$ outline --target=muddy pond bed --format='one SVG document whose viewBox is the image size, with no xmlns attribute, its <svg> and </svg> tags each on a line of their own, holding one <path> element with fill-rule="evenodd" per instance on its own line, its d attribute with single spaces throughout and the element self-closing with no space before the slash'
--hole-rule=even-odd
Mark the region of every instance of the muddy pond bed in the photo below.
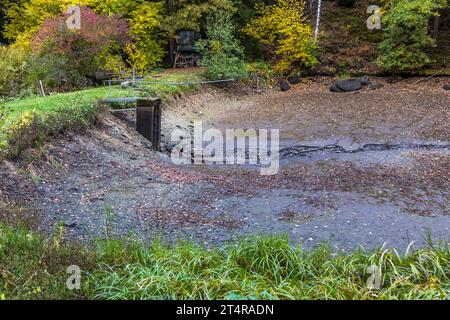
<svg viewBox="0 0 450 320">
<path fill-rule="evenodd" d="M 165 147 L 170 145 L 169 136 L 174 129 L 191 130 L 194 122 L 202 121 L 204 128 L 227 129 L 247 128 L 280 130 L 280 169 L 276 175 L 262 176 L 257 165 L 174 165 L 167 152 L 153 152 L 148 142 L 133 130 L 133 111 L 119 115 L 106 112 L 100 116 L 98 124 L 84 132 L 64 134 L 46 145 L 43 157 L 29 165 L 39 179 L 31 181 L 28 175 L 20 175 L 21 161 L 2 163 L 2 195 L 33 207 L 41 216 L 40 228 L 48 234 L 62 223 L 67 239 L 82 241 L 110 235 L 148 240 L 161 236 L 170 241 L 189 239 L 209 246 L 232 242 L 242 237 L 259 234 L 270 235 L 287 234 L 292 242 L 311 248 L 327 241 L 336 250 L 352 251 L 361 247 L 371 249 L 383 245 L 404 249 L 413 240 L 416 246 L 426 246 L 429 235 L 434 241 L 450 242 L 450 94 L 441 90 L 440 79 L 417 84 L 412 79 L 375 90 L 365 90 L 358 93 L 330 93 L 326 83 L 305 81 L 288 92 L 268 91 L 258 94 L 231 94 L 223 90 L 209 88 L 167 101 L 163 110 L 163 140 Z"/>
</svg>

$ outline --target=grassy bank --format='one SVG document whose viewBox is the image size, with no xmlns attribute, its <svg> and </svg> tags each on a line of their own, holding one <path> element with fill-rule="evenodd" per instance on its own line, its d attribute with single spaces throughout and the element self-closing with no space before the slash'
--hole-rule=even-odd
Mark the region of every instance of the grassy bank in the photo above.
<svg viewBox="0 0 450 320">
<path fill-rule="evenodd" d="M 168 247 L 160 242 L 148 245 L 122 240 L 97 241 L 90 246 L 69 245 L 63 243 L 58 231 L 55 236 L 47 240 L 23 228 L 0 225 L 0 298 L 5 299 L 81 299 L 159 299 L 163 298 L 178 299 L 401 299 L 450 299 L 450 255 L 448 246 L 444 245 L 403 253 L 392 250 L 380 250 L 373 252 L 356 252 L 348 255 L 332 253 L 326 246 L 312 251 L 290 246 L 285 238 L 255 238 L 221 249 L 207 249 L 186 243 Z M 370 290 L 366 288 L 367 270 L 370 265 L 380 266 L 383 274 L 381 290 Z M 81 290 L 66 290 L 67 269 L 71 265 L 77 265 L 82 269 Z"/>
<path fill-rule="evenodd" d="M 54 94 L 43 97 L 32 97 L 10 101 L 0 104 L 0 156 L 15 156 L 31 145 L 44 141 L 50 135 L 68 129 L 80 128 L 90 124 L 95 120 L 99 107 L 96 101 L 103 98 L 110 98 L 144 96 L 154 96 L 167 97 L 193 88 L 193 86 L 173 86 L 162 84 L 153 84 L 144 86 L 144 90 L 123 89 L 118 86 L 93 88 L 74 92 L 59 94 Z M 162 74 L 148 79 L 148 81 L 165 83 L 182 82 L 189 80 L 194 80 L 200 76 L 196 73 L 190 74 L 181 71 Z"/>
</svg>

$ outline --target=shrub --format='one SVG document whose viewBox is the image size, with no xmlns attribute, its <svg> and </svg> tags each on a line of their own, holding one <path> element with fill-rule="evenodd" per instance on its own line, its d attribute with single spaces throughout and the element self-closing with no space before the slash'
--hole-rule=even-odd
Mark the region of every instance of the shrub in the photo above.
<svg viewBox="0 0 450 320">
<path fill-rule="evenodd" d="M 35 55 L 32 59 L 32 64 L 30 76 L 32 81 L 43 80 L 46 86 L 62 89 L 85 86 L 92 83 L 95 77 L 95 72 L 102 68 L 105 62 L 105 57 L 113 50 L 120 50 L 128 41 L 128 24 L 117 16 L 101 16 L 97 15 L 87 8 L 82 8 L 81 13 L 82 26 L 81 30 L 70 30 L 65 27 L 64 17 L 48 18 L 32 39 L 31 46 Z"/>
<path fill-rule="evenodd" d="M 259 15 L 242 30 L 247 34 L 259 40 L 273 58 L 275 65 L 275 71 L 282 73 L 288 73 L 294 69 L 301 68 L 308 68 L 314 66 L 317 62 L 315 55 L 316 48 L 316 44 L 312 34 L 312 28 L 306 21 L 304 16 L 305 0 L 276 0 L 276 4 L 269 6 L 262 4 L 255 7 Z"/>
<path fill-rule="evenodd" d="M 245 66 L 246 73 L 249 75 L 249 80 L 251 81 L 251 85 L 254 86 L 256 85 L 257 88 L 266 86 L 270 86 L 274 85 L 277 81 L 272 66 L 268 63 L 264 61 L 256 61 L 251 63 L 247 63 Z"/>
<path fill-rule="evenodd" d="M 69 58 L 62 55 L 51 54 L 50 52 L 43 52 L 39 54 L 30 54 L 27 60 L 28 60 L 29 65 L 27 69 L 27 77 L 26 82 L 29 87 L 34 89 L 37 93 L 39 89 L 39 81 L 42 81 L 45 89 L 49 88 L 61 91 L 69 90 L 73 88 L 86 86 L 92 83 L 87 77 L 71 66 Z"/>
<path fill-rule="evenodd" d="M 27 51 L 21 47 L 17 46 L 0 46 L 0 97 L 9 97 L 21 94 L 25 88 L 24 86 L 26 75 L 27 64 L 26 60 L 27 56 Z"/>
<path fill-rule="evenodd" d="M 42 120 L 37 114 L 35 110 L 25 111 L 15 122 L 12 122 L 9 128 L 8 133 L 11 138 L 9 142 L 9 146 L 15 146 L 7 151 L 13 155 L 17 155 L 20 151 L 25 149 L 30 146 L 36 141 L 39 140 L 39 136 L 42 132 Z"/>
<path fill-rule="evenodd" d="M 255 61 L 257 62 L 247 63 L 245 67 L 247 73 L 251 75 L 257 76 L 264 79 L 269 80 L 273 78 L 273 70 L 269 64 L 263 61 Z"/>
<path fill-rule="evenodd" d="M 243 49 L 235 36 L 235 26 L 232 19 L 232 14 L 229 10 L 220 9 L 212 12 L 208 15 L 206 28 L 208 40 L 201 40 L 197 42 L 197 48 L 202 55 L 201 63 L 206 69 L 206 76 L 213 79 L 222 79 L 230 77 L 239 77 L 245 73 L 244 54 Z"/>
<path fill-rule="evenodd" d="M 397 72 L 411 70 L 416 70 L 432 62 L 424 49 L 434 46 L 434 41 L 428 31 L 428 26 L 430 18 L 436 14 L 436 10 L 443 7 L 445 1 L 439 0 L 399 0 L 391 2 L 391 9 L 382 20 L 384 25 L 383 36 L 383 40 L 379 47 L 379 56 L 377 62 L 379 66 L 388 71 Z"/>
</svg>

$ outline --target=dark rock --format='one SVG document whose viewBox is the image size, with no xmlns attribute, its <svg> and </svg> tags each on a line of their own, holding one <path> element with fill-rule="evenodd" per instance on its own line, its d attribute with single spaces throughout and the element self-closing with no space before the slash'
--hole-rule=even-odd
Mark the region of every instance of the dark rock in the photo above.
<svg viewBox="0 0 450 320">
<path fill-rule="evenodd" d="M 446 90 L 450 90 L 450 85 L 448 84 L 447 84 L 443 86 L 443 89 Z"/>
<path fill-rule="evenodd" d="M 370 80 L 369 76 L 365 75 L 362 77 L 361 78 L 361 84 L 364 85 L 369 85 L 370 81 Z"/>
<path fill-rule="evenodd" d="M 301 76 L 299 75 L 292 75 L 287 78 L 288 82 L 292 85 L 299 84 L 301 81 Z"/>
<path fill-rule="evenodd" d="M 333 92 L 342 92 L 337 86 L 335 82 L 330 88 L 330 91 Z"/>
<path fill-rule="evenodd" d="M 284 80 L 281 80 L 279 84 L 279 86 L 281 90 L 282 91 L 286 91 L 290 90 L 291 87 L 288 81 Z"/>
<path fill-rule="evenodd" d="M 356 91 L 360 90 L 362 86 L 362 82 L 361 79 L 349 79 L 347 80 L 339 80 L 334 83 L 330 88 L 331 93 L 332 92 L 347 92 Z"/>
</svg>

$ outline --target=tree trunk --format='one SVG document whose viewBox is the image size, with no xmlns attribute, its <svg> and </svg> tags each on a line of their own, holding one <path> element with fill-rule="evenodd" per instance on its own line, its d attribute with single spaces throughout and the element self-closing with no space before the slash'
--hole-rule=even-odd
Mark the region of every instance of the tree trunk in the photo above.
<svg viewBox="0 0 450 320">
<path fill-rule="evenodd" d="M 176 44 L 175 39 L 170 39 L 168 43 L 169 47 L 169 61 L 168 65 L 172 66 L 174 62 L 175 56 Z M 174 4 L 174 0 L 167 0 L 165 1 L 167 14 L 170 15 L 174 13 L 175 9 Z"/>
<path fill-rule="evenodd" d="M 171 15 L 169 14 L 173 13 L 174 7 L 174 1 L 172 0 L 166 0 L 166 9 L 168 14 Z"/>
<path fill-rule="evenodd" d="M 316 23 L 314 35 L 315 39 L 319 38 L 318 37 L 319 31 L 320 20 L 321 6 L 321 0 L 318 0 L 317 6 L 317 10 Z"/>
<path fill-rule="evenodd" d="M 315 0 L 310 0 L 309 3 L 309 10 L 308 14 L 311 18 L 312 20 L 313 12 L 313 8 Z"/>
<path fill-rule="evenodd" d="M 434 17 L 433 35 L 433 37 L 435 40 L 436 41 L 438 40 L 440 24 L 440 15 L 438 15 Z"/>
</svg>

